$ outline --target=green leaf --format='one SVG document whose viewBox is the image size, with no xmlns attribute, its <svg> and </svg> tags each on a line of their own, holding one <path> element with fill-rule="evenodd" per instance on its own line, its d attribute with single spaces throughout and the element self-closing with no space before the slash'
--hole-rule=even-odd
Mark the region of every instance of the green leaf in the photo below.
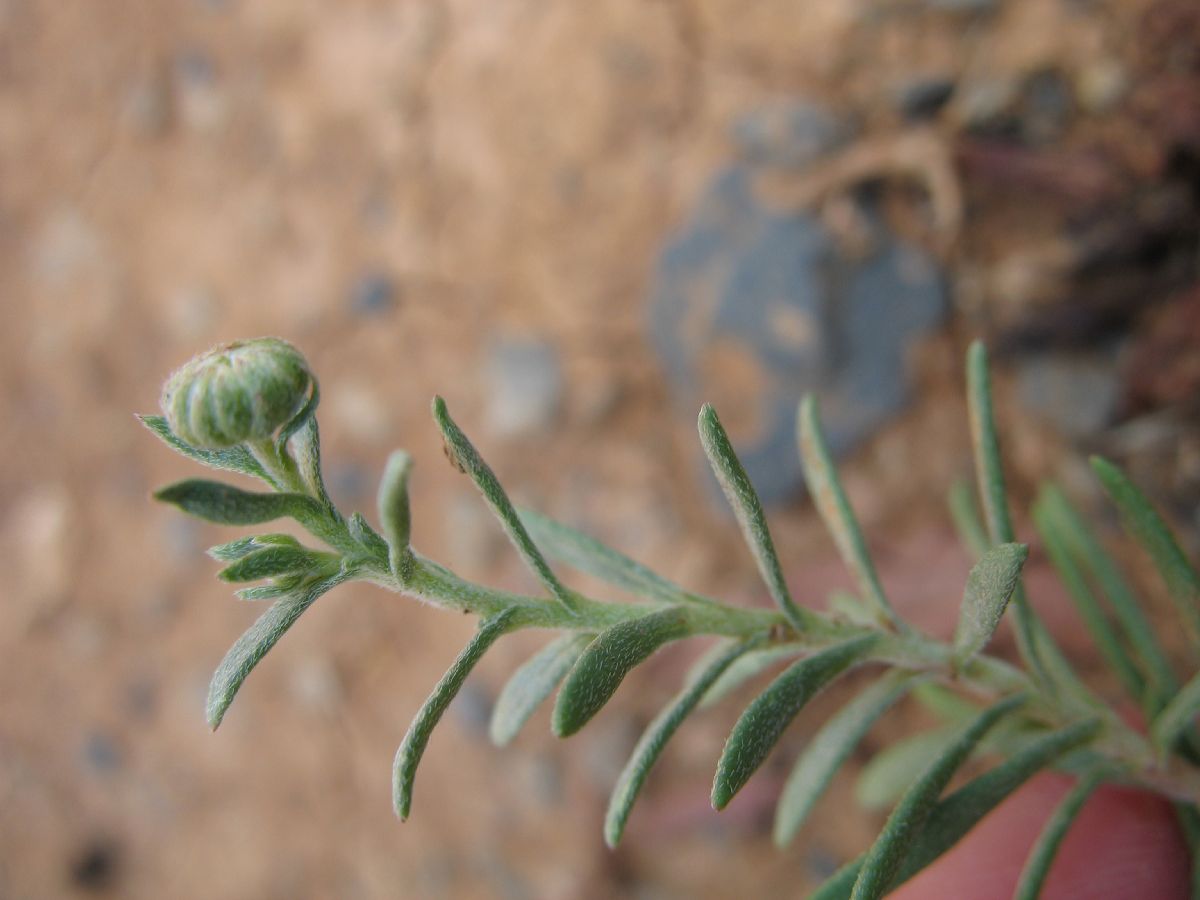
<svg viewBox="0 0 1200 900">
<path fill-rule="evenodd" d="M 959 723 L 978 714 L 981 710 L 975 703 L 943 685 L 933 682 L 926 682 L 917 685 L 912 692 L 914 699 L 944 722 Z"/>
<path fill-rule="evenodd" d="M 1034 505 L 1033 517 L 1047 553 L 1101 654 L 1117 675 L 1132 698 L 1140 703 L 1146 698 L 1144 679 L 1109 622 L 1104 609 L 1096 598 L 1067 543 L 1061 536 L 1059 519 L 1043 494 Z"/>
<path fill-rule="evenodd" d="M 1048 484 L 1042 491 L 1040 500 L 1071 552 L 1086 569 L 1101 590 L 1151 683 L 1155 698 L 1153 712 L 1157 712 L 1175 691 L 1177 683 L 1171 664 L 1154 631 L 1116 564 L 1078 512 L 1057 487 Z"/>
<path fill-rule="evenodd" d="M 1090 797 L 1103 782 L 1105 773 L 1103 769 L 1093 769 L 1089 774 L 1080 779 L 1059 805 L 1045 825 L 1028 857 L 1014 893 L 1014 900 L 1037 900 L 1061 843 L 1071 825 Z"/>
<path fill-rule="evenodd" d="M 278 598 L 292 592 L 301 585 L 304 580 L 304 575 L 294 574 L 275 578 L 266 584 L 240 589 L 235 592 L 238 598 L 245 601 L 258 601 Z"/>
<path fill-rule="evenodd" d="M 746 542 L 755 559 L 762 578 L 776 604 L 796 629 L 803 632 L 813 625 L 813 615 L 796 606 L 787 587 L 760 500 L 753 486 L 712 406 L 706 403 L 699 414 L 698 425 L 702 445 L 721 488 L 734 512 Z"/>
<path fill-rule="evenodd" d="M 154 494 L 155 499 L 174 505 L 190 514 L 214 523 L 230 525 L 254 525 L 285 517 L 304 519 L 320 513 L 319 505 L 310 497 L 292 493 L 260 493 L 248 492 L 223 483 L 197 479 L 188 479 L 162 488 Z"/>
<path fill-rule="evenodd" d="M 505 746 L 513 739 L 536 709 L 559 684 L 595 636 L 588 633 L 567 633 L 553 641 L 532 657 L 516 671 L 503 688 L 494 706 L 490 724 L 490 738 L 498 746 Z"/>
<path fill-rule="evenodd" d="M 319 428 L 315 413 L 320 398 L 319 387 L 314 379 L 309 400 L 295 418 L 281 430 L 276 446 L 276 452 L 281 456 L 292 457 L 289 447 L 296 452 L 297 459 L 296 466 L 302 481 L 309 493 L 330 510 L 334 509 L 324 482 L 322 467 Z"/>
<path fill-rule="evenodd" d="M 574 611 L 578 605 L 574 596 L 556 577 L 529 535 L 494 473 L 450 416 L 444 400 L 435 396 L 433 403 L 433 416 L 442 433 L 447 457 L 456 468 L 470 476 L 501 524 L 506 534 L 527 565 L 551 594 L 567 609 Z"/>
<path fill-rule="evenodd" d="M 214 731 L 220 724 L 227 709 L 247 676 L 299 617 L 316 599 L 346 579 L 346 574 L 339 572 L 329 576 L 305 583 L 273 603 L 235 643 L 219 665 L 210 683 L 206 707 L 206 719 Z"/>
<path fill-rule="evenodd" d="M 240 445 L 229 448 L 213 450 L 196 448 L 184 442 L 172 432 L 165 418 L 157 415 L 138 415 L 139 420 L 151 431 L 170 447 L 183 455 L 196 460 L 209 467 L 225 471 L 231 471 L 259 478 L 273 487 L 278 487 L 275 481 L 247 449 Z"/>
<path fill-rule="evenodd" d="M 864 635 L 833 645 L 793 664 L 782 673 L 752 702 L 739 719 L 728 738 L 719 761 L 712 791 L 712 806 L 718 810 L 723 809 L 763 762 L 784 731 L 805 704 L 825 686 L 848 668 L 864 659 L 880 638 L 876 635 Z"/>
<path fill-rule="evenodd" d="M 937 804 L 911 849 L 891 887 L 897 887 L 948 851 L 992 810 L 1038 772 L 1094 739 L 1102 729 L 1098 719 L 1090 719 L 1076 723 L 1032 741 L 1004 762 L 968 783 Z M 850 897 L 865 859 L 864 855 L 843 867 L 815 892 L 808 900 L 845 900 Z"/>
<path fill-rule="evenodd" d="M 408 490 L 408 482 L 412 466 L 412 457 L 404 451 L 394 451 L 389 458 L 380 483 L 377 501 L 378 513 L 388 547 L 389 566 L 394 576 L 402 583 L 407 579 L 406 569 L 412 556 L 409 547 L 411 536 L 411 514 Z"/>
<path fill-rule="evenodd" d="M 568 675 L 556 699 L 552 720 L 552 729 L 557 736 L 566 737 L 576 732 L 602 708 L 616 691 L 625 675 L 665 643 L 686 636 L 688 629 L 686 617 L 678 607 L 672 607 L 615 625 L 600 634 L 584 651 Z"/>
<path fill-rule="evenodd" d="M 1150 556 L 1166 585 L 1170 596 L 1194 645 L 1200 644 L 1200 577 L 1186 559 L 1169 527 L 1142 492 L 1113 464 L 1099 457 L 1092 457 L 1091 463 L 1105 490 L 1119 510 L 1124 526 Z"/>
<path fill-rule="evenodd" d="M 318 553 L 303 547 L 277 546 L 260 549 L 247 555 L 221 571 L 217 577 L 228 582 L 247 582 L 278 575 L 306 572 L 320 566 L 336 562 L 337 557 L 327 553 Z"/>
<path fill-rule="evenodd" d="M 782 792 L 776 811 L 773 833 L 775 844 L 782 848 L 790 842 L 803 824 L 837 771 L 874 723 L 911 688 L 920 676 L 895 670 L 874 683 L 832 717 L 811 740 L 799 758 Z"/>
<path fill-rule="evenodd" d="M 933 811 L 942 792 L 986 732 L 1002 719 L 1028 700 L 1023 694 L 1001 700 L 981 713 L 947 744 L 923 773 L 905 792 L 873 845 L 866 854 L 852 893 L 852 900 L 876 900 L 888 890 L 911 848 Z"/>
<path fill-rule="evenodd" d="M 859 805 L 870 810 L 884 809 L 895 803 L 907 788 L 958 732 L 957 727 L 943 727 L 918 733 L 893 742 L 875 754 L 860 772 L 855 785 L 855 796 Z"/>
<path fill-rule="evenodd" d="M 703 600 L 637 562 L 583 533 L 529 509 L 518 509 L 518 515 L 535 542 L 552 558 L 637 596 L 670 604 Z"/>
<path fill-rule="evenodd" d="M 855 595 L 847 591 L 834 589 L 827 597 L 827 604 L 830 611 L 836 614 L 849 623 L 866 627 L 876 628 L 878 624 L 877 616 Z"/>
<path fill-rule="evenodd" d="M 415 774 L 434 728 L 474 667 L 494 642 L 516 624 L 517 610 L 511 607 L 482 622 L 477 632 L 439 681 L 414 718 L 395 756 L 393 767 L 393 803 L 396 813 L 401 820 L 407 819 L 410 811 Z"/>
<path fill-rule="evenodd" d="M 901 622 L 885 595 L 868 552 L 865 540 L 838 476 L 820 422 L 816 399 L 809 394 L 800 403 L 797 426 L 797 438 L 807 486 L 819 513 L 845 564 L 858 583 L 860 594 L 869 601 L 883 622 L 899 627 Z"/>
<path fill-rule="evenodd" d="M 969 573 L 961 606 L 954 642 L 955 665 L 960 669 L 989 642 L 1018 583 L 1029 549 L 1026 544 L 1004 543 L 988 549 Z"/>
<path fill-rule="evenodd" d="M 1161 754 L 1165 759 L 1173 746 L 1189 727 L 1200 712 L 1200 673 L 1185 684 L 1154 719 L 1151 728 L 1151 738 Z"/>
<path fill-rule="evenodd" d="M 775 664 L 783 660 L 792 658 L 804 652 L 803 646 L 793 643 L 771 645 L 755 650 L 739 658 L 724 671 L 700 701 L 700 709 L 706 709 L 718 703 L 740 688 L 744 684 Z"/>
<path fill-rule="evenodd" d="M 241 538 L 234 541 L 212 547 L 207 551 L 208 555 L 219 561 L 228 562 L 233 562 L 265 547 L 274 546 L 281 546 L 297 548 L 301 547 L 300 541 L 288 534 L 265 534 Z"/>
<path fill-rule="evenodd" d="M 959 479 L 954 482 L 948 494 L 947 502 L 955 528 L 965 548 L 976 558 L 981 556 L 991 544 L 979 515 L 971 488 L 967 481 Z"/>
<path fill-rule="evenodd" d="M 714 660 L 663 709 L 649 725 L 641 737 L 619 778 L 610 799 L 605 822 L 605 837 L 609 847 L 615 847 L 620 840 L 632 807 L 650 770 L 657 760 L 668 741 L 714 683 L 735 661 L 759 642 L 753 640 L 722 648 L 724 652 Z"/>
</svg>

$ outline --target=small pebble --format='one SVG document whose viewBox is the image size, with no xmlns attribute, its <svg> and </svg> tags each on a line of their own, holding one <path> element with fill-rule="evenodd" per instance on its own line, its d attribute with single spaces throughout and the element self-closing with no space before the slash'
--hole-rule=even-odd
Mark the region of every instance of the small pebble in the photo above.
<svg viewBox="0 0 1200 900">
<path fill-rule="evenodd" d="M 1021 360 L 1016 371 L 1019 398 L 1025 407 L 1052 424 L 1066 436 L 1078 439 L 1096 435 L 1112 422 L 1120 397 L 1120 382 L 1115 363 L 1111 356 L 1100 354 L 1048 353 Z"/>
<path fill-rule="evenodd" d="M 842 144 L 848 136 L 848 129 L 826 109 L 806 102 L 780 101 L 748 112 L 738 117 L 732 125 L 731 136 L 739 155 L 749 164 L 787 168 L 803 167 Z"/>
<path fill-rule="evenodd" d="M 1046 144 L 1058 138 L 1067 125 L 1073 103 L 1070 87 L 1061 74 L 1053 70 L 1043 70 L 1032 75 L 1026 83 L 1021 125 L 1022 136 L 1030 144 Z"/>
<path fill-rule="evenodd" d="M 1096 114 L 1109 111 L 1125 97 L 1130 87 L 1129 75 L 1123 65 L 1116 59 L 1102 59 L 1083 67 L 1077 74 L 1075 80 L 1075 95 L 1082 109 L 1090 113 Z"/>
<path fill-rule="evenodd" d="M 395 283 L 388 274 L 380 272 L 367 272 L 356 280 L 351 291 L 351 310 L 358 315 L 365 316 L 377 315 L 391 310 L 395 304 L 397 293 Z"/>
<path fill-rule="evenodd" d="M 954 93 L 955 81 L 950 77 L 934 75 L 914 78 L 901 84 L 895 93 L 895 104 L 898 110 L 907 120 L 916 121 L 933 118 L 943 109 Z"/>
<path fill-rule="evenodd" d="M 93 732 L 86 737 L 82 752 L 83 759 L 89 770 L 98 775 L 109 775 L 120 769 L 122 765 L 122 755 L 120 749 L 109 735 L 101 732 Z"/>
<path fill-rule="evenodd" d="M 492 435 L 505 438 L 529 436 L 544 431 L 552 422 L 559 409 L 564 391 L 563 377 L 556 351 L 549 343 L 535 339 L 505 338 L 497 341 L 489 348 L 483 374 L 488 400 L 486 407 L 486 426 Z"/>
</svg>

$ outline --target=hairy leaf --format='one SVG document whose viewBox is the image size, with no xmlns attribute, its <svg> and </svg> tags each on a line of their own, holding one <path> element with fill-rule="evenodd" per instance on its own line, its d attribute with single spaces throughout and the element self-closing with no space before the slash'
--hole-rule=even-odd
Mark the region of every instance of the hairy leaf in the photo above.
<svg viewBox="0 0 1200 900">
<path fill-rule="evenodd" d="M 1044 498 L 1040 498 L 1033 508 L 1033 517 L 1047 553 L 1101 654 L 1117 675 L 1132 698 L 1140 703 L 1145 697 L 1144 679 L 1108 620 L 1105 611 L 1093 593 L 1060 531 L 1059 519 L 1046 504 Z"/>
<path fill-rule="evenodd" d="M 320 514 L 319 504 L 310 497 L 293 493 L 264 493 L 248 492 L 227 484 L 199 479 L 188 479 L 162 488 L 153 495 L 156 499 L 176 506 L 190 514 L 214 523 L 230 525 L 254 525 L 285 517 L 301 520 Z"/>
<path fill-rule="evenodd" d="M 866 635 L 835 644 L 793 664 L 777 677 L 746 709 L 735 725 L 726 743 L 719 761 L 712 791 L 712 806 L 722 810 L 763 762 L 786 728 L 804 705 L 826 685 L 852 665 L 863 660 L 878 640 L 877 635 Z"/>
<path fill-rule="evenodd" d="M 806 483 L 818 511 L 844 562 L 859 584 L 859 591 L 872 605 L 885 622 L 899 626 L 900 621 L 885 595 L 866 547 L 866 543 L 840 481 L 821 427 L 815 398 L 809 394 L 800 403 L 797 428 L 798 445 L 804 467 Z"/>
<path fill-rule="evenodd" d="M 290 593 L 299 587 L 304 580 L 304 576 L 300 574 L 293 574 L 273 578 L 268 584 L 239 589 L 235 593 L 240 600 L 250 601 L 273 600 Z"/>
<path fill-rule="evenodd" d="M 789 843 L 803 824 L 837 771 L 869 729 L 888 709 L 910 690 L 919 676 L 895 670 L 874 683 L 832 717 L 811 740 L 799 758 L 782 792 L 776 811 L 773 834 L 776 845 L 782 847 Z"/>
<path fill-rule="evenodd" d="M 686 717 L 693 711 L 704 694 L 730 665 L 754 646 L 758 641 L 750 641 L 723 648 L 724 652 L 714 660 L 663 709 L 649 725 L 641 737 L 619 778 L 610 799 L 605 824 L 605 837 L 609 847 L 615 847 L 621 838 L 631 809 L 649 772 L 667 743 Z"/>
<path fill-rule="evenodd" d="M 550 557 L 635 595 L 670 604 L 701 599 L 646 567 L 578 530 L 529 509 L 518 509 L 518 515 L 533 539 Z"/>
<path fill-rule="evenodd" d="M 393 803 L 396 813 L 402 821 L 407 819 L 410 811 L 415 774 L 432 732 L 473 668 L 495 641 L 514 626 L 517 610 L 511 607 L 480 623 L 479 630 L 439 681 L 414 718 L 397 751 L 393 765 Z"/>
<path fill-rule="evenodd" d="M 1200 712 L 1200 673 L 1185 684 L 1154 719 L 1151 728 L 1151 734 L 1154 743 L 1164 757 L 1189 727 Z"/>
<path fill-rule="evenodd" d="M 552 720 L 553 732 L 561 738 L 576 732 L 602 708 L 616 691 L 626 674 L 664 644 L 687 634 L 687 621 L 680 608 L 672 607 L 615 625 L 600 634 L 584 651 L 568 675 L 556 699 Z"/>
<path fill-rule="evenodd" d="M 1071 825 L 1087 801 L 1104 780 L 1104 770 L 1095 769 L 1077 782 L 1060 804 L 1045 825 L 1028 857 L 1014 893 L 1014 900 L 1037 900 L 1061 843 Z"/>
<path fill-rule="evenodd" d="M 942 727 L 903 738 L 888 745 L 873 756 L 860 772 L 855 785 L 855 797 L 860 806 L 873 810 L 884 809 L 895 803 L 907 788 L 958 732 L 957 727 Z"/>
<path fill-rule="evenodd" d="M 340 572 L 327 577 L 305 583 L 279 599 L 235 642 L 218 667 L 210 683 L 206 707 L 206 718 L 211 728 L 216 729 L 244 680 L 258 663 L 309 606 L 320 596 L 346 579 L 346 575 Z"/>
<path fill-rule="evenodd" d="M 389 457 L 379 487 L 377 501 L 379 518 L 388 547 L 389 565 L 393 574 L 403 582 L 405 562 L 410 558 L 409 547 L 411 532 L 411 514 L 408 490 L 408 482 L 412 466 L 412 457 L 404 451 L 395 451 Z"/>
<path fill-rule="evenodd" d="M 520 667 L 507 682 L 496 701 L 490 723 L 490 737 L 497 746 L 504 746 L 513 739 L 536 709 L 559 684 L 594 637 L 591 633 L 567 633 L 554 640 Z"/>
<path fill-rule="evenodd" d="M 856 595 L 844 590 L 832 590 L 828 596 L 827 601 L 828 606 L 831 611 L 850 623 L 867 627 L 875 627 L 879 624 L 877 618 L 873 613 Z"/>
<path fill-rule="evenodd" d="M 511 502 L 492 470 L 450 416 L 444 400 L 435 396 L 433 403 L 433 416 L 443 436 L 446 454 L 454 466 L 470 476 L 500 522 L 506 534 L 527 565 L 553 597 L 569 610 L 574 610 L 578 605 L 573 594 L 558 580 L 524 527 Z"/>
<path fill-rule="evenodd" d="M 946 786 L 988 730 L 1028 700 L 1023 694 L 1001 700 L 981 713 L 947 744 L 919 778 L 907 789 L 871 848 L 866 854 L 852 893 L 852 900 L 876 900 L 887 891 Z"/>
<path fill-rule="evenodd" d="M 218 573 L 218 577 L 227 582 L 247 582 L 278 575 L 306 572 L 323 564 L 327 565 L 337 559 L 332 554 L 316 552 L 303 547 L 275 546 L 257 550 L 238 560 Z"/>
<path fill-rule="evenodd" d="M 923 869 L 950 849 L 991 811 L 1038 772 L 1094 739 L 1101 730 L 1100 722 L 1094 718 L 1076 723 L 1032 741 L 1004 762 L 968 783 L 937 804 L 890 887 L 895 888 Z M 865 859 L 864 855 L 843 867 L 812 894 L 809 900 L 845 900 L 850 897 Z"/>
<path fill-rule="evenodd" d="M 207 551 L 208 555 L 219 561 L 226 562 L 233 562 L 265 547 L 278 546 L 301 548 L 300 542 L 292 536 L 287 534 L 265 534 L 242 538 L 212 547 Z"/>
<path fill-rule="evenodd" d="M 761 502 L 724 429 L 713 407 L 706 403 L 699 414 L 698 425 L 702 445 L 721 488 L 734 512 L 746 542 L 753 554 L 762 578 L 776 604 L 798 631 L 805 631 L 811 624 L 811 615 L 796 606 L 787 587 L 769 530 Z"/>
<path fill-rule="evenodd" d="M 793 658 L 803 652 L 802 645 L 785 643 L 763 647 L 738 658 L 722 673 L 701 699 L 700 704 L 701 709 L 708 708 L 718 703 L 770 667 L 783 660 Z"/>
<path fill-rule="evenodd" d="M 985 528 L 980 518 L 971 487 L 968 482 L 960 479 L 955 481 L 947 495 L 947 502 L 955 528 L 965 548 L 976 558 L 980 557 L 991 544 Z"/>
<path fill-rule="evenodd" d="M 172 432 L 164 416 L 153 415 L 139 415 L 139 419 L 147 428 L 173 449 L 182 454 L 212 468 L 244 474 L 259 478 L 274 487 L 279 486 L 249 451 L 240 445 L 223 449 L 200 449 L 187 444 Z"/>
<path fill-rule="evenodd" d="M 1054 521 L 1056 530 L 1102 591 L 1153 688 L 1155 702 L 1151 709 L 1156 713 L 1176 689 L 1177 683 L 1172 667 L 1163 648 L 1131 590 L 1111 557 L 1077 511 L 1057 487 L 1048 484 L 1041 492 L 1040 502 Z"/>
<path fill-rule="evenodd" d="M 1127 531 L 1139 542 L 1152 559 L 1164 582 L 1188 633 L 1194 644 L 1200 644 L 1200 577 L 1184 556 L 1170 528 L 1141 491 L 1113 464 L 1099 457 L 1092 457 L 1091 463 L 1105 490 L 1118 508 Z"/>
<path fill-rule="evenodd" d="M 1029 549 L 1026 544 L 1004 543 L 988 549 L 969 574 L 961 606 L 954 642 L 955 663 L 960 669 L 989 642 L 1018 583 Z"/>
</svg>

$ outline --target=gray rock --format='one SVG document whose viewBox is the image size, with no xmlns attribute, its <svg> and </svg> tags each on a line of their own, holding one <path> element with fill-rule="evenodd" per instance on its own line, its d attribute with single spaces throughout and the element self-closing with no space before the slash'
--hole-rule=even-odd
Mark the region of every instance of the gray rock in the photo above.
<svg viewBox="0 0 1200 900">
<path fill-rule="evenodd" d="M 992 129 L 1010 116 L 1020 92 L 1018 83 L 1010 78 L 998 76 L 994 77 L 982 77 L 962 83 L 956 92 L 953 106 L 956 118 L 964 128 L 975 131 Z"/>
<path fill-rule="evenodd" d="M 780 101 L 748 112 L 735 119 L 731 128 L 731 137 L 739 155 L 745 162 L 755 165 L 789 168 L 803 167 L 842 144 L 849 137 L 849 129 L 838 119 L 822 107 L 802 102 Z"/>
<path fill-rule="evenodd" d="M 939 271 L 925 254 L 895 237 L 877 217 L 866 214 L 874 248 L 863 258 L 845 256 L 821 223 L 808 215 L 766 210 L 754 198 L 749 169 L 737 165 L 717 175 L 692 218 L 662 249 L 650 307 L 649 331 L 680 410 L 693 417 L 701 402 L 726 397 L 729 408 L 717 410 L 729 419 L 731 411 L 750 427 L 731 429 L 731 436 L 753 483 L 767 503 L 791 498 L 803 482 L 794 439 L 796 403 L 807 392 L 818 393 L 828 438 L 835 452 L 848 450 L 899 411 L 910 397 L 904 357 L 914 338 L 941 323 L 947 303 Z"/>
<path fill-rule="evenodd" d="M 1060 73 L 1053 70 L 1043 70 L 1032 75 L 1026 83 L 1021 122 L 1022 137 L 1031 144 L 1044 144 L 1057 139 L 1066 127 L 1073 109 L 1072 93 L 1070 86 Z"/>
<path fill-rule="evenodd" d="M 398 292 L 392 277 L 383 272 L 369 271 L 359 276 L 351 290 L 351 308 L 355 314 L 366 316 L 376 315 L 388 311 L 394 306 Z"/>
<path fill-rule="evenodd" d="M 491 434 L 505 438 L 529 436 L 545 430 L 552 422 L 559 409 L 564 393 L 563 377 L 556 351 L 550 344 L 536 339 L 502 338 L 493 343 L 489 349 L 484 368 L 484 386 L 488 396 L 486 425 Z"/>
<path fill-rule="evenodd" d="M 82 751 L 82 759 L 86 766 L 92 773 L 100 775 L 111 775 L 122 767 L 123 760 L 121 752 L 114 740 L 108 735 L 102 732 L 91 732 L 85 739 Z"/>
<path fill-rule="evenodd" d="M 894 102 L 898 112 L 910 121 L 930 119 L 937 115 L 951 98 L 955 89 L 955 80 L 947 76 L 935 75 L 915 77 L 901 83 L 895 91 Z"/>
<path fill-rule="evenodd" d="M 1112 422 L 1120 397 L 1120 382 L 1114 360 L 1107 354 L 1048 353 L 1028 358 L 1020 362 L 1016 370 L 1018 394 L 1023 405 L 1041 418 L 1053 424 L 1066 436 L 1078 439 L 1093 436 Z"/>
</svg>

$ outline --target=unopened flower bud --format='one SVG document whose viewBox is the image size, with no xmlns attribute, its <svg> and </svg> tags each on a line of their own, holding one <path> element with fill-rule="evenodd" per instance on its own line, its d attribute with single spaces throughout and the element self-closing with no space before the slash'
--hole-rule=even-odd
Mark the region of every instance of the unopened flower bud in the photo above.
<svg viewBox="0 0 1200 900">
<path fill-rule="evenodd" d="M 297 415 L 309 399 L 314 383 L 314 378 L 303 355 L 289 343 L 277 338 L 264 337 L 222 345 L 192 359 L 171 375 L 164 386 L 161 405 L 172 431 L 185 442 L 199 448 L 214 449 L 268 439 Z"/>
</svg>

